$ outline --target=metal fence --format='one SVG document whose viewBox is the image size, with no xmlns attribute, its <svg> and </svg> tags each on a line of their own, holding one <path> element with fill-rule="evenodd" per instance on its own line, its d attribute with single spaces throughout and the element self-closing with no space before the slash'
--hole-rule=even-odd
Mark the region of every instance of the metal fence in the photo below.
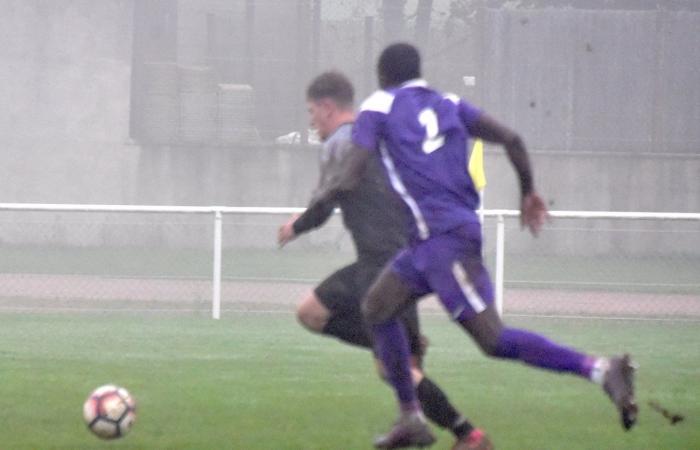
<svg viewBox="0 0 700 450">
<path fill-rule="evenodd" d="M 352 243 L 336 215 L 325 228 L 302 237 L 281 250 L 276 247 L 276 230 L 291 214 L 301 212 L 302 208 L 130 206 L 112 205 L 0 204 L 0 307 L 5 310 L 194 312 L 220 318 L 223 311 L 288 311 L 306 290 L 354 257 Z M 517 210 L 485 210 L 484 215 L 484 256 L 493 274 L 499 311 L 505 314 L 700 320 L 700 214 L 586 211 L 551 211 L 551 220 L 538 240 L 519 230 Z M 437 309 L 435 298 L 424 302 L 426 309 Z"/>
</svg>

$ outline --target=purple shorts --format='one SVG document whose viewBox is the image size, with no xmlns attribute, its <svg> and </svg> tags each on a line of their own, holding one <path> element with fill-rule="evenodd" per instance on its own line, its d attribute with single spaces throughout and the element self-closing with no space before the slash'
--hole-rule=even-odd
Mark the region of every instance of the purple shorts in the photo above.
<svg viewBox="0 0 700 450">
<path fill-rule="evenodd" d="M 494 297 L 492 284 L 487 270 L 483 264 L 481 253 L 481 227 L 479 223 L 469 223 L 444 233 L 410 245 L 396 256 L 392 263 L 392 270 L 418 295 L 437 294 L 441 302 L 453 319 L 461 321 L 470 318 L 483 311 L 489 305 L 493 304 Z"/>
</svg>

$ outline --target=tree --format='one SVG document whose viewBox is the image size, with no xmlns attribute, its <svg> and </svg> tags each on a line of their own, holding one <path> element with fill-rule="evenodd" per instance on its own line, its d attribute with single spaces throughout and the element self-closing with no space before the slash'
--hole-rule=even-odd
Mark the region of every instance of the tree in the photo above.
<svg viewBox="0 0 700 450">
<path fill-rule="evenodd" d="M 414 33 L 415 31 L 415 42 L 419 44 L 422 48 L 427 48 L 429 44 L 429 39 L 433 1 L 434 0 L 419 0 L 416 12 L 416 19 Z"/>
<path fill-rule="evenodd" d="M 385 43 L 393 42 L 404 38 L 404 23 L 405 21 L 404 12 L 406 0 L 383 0 L 382 5 L 381 12 L 384 24 L 384 39 Z"/>
</svg>

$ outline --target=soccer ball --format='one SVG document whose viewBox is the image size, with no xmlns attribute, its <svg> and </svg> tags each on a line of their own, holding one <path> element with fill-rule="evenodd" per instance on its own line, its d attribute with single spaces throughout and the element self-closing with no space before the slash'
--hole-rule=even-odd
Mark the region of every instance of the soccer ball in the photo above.
<svg viewBox="0 0 700 450">
<path fill-rule="evenodd" d="M 103 439 L 112 439 L 121 437 L 128 433 L 136 419 L 135 410 L 136 405 L 134 400 L 126 389 L 111 384 L 98 387 L 88 397 L 83 406 L 83 417 L 88 427 L 94 434 Z"/>
</svg>

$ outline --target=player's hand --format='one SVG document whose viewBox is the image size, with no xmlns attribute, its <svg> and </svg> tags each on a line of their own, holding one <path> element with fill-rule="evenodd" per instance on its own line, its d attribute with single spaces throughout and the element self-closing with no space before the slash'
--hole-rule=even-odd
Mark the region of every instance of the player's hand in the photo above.
<svg viewBox="0 0 700 450">
<path fill-rule="evenodd" d="M 294 214 L 286 223 L 279 228 L 278 233 L 278 244 L 280 248 L 292 240 L 296 237 L 294 230 L 293 225 L 299 216 L 299 214 Z"/>
<path fill-rule="evenodd" d="M 531 192 L 522 198 L 520 219 L 521 219 L 521 228 L 528 228 L 533 235 L 537 236 L 548 217 L 548 212 L 544 200 L 535 192 Z"/>
</svg>

